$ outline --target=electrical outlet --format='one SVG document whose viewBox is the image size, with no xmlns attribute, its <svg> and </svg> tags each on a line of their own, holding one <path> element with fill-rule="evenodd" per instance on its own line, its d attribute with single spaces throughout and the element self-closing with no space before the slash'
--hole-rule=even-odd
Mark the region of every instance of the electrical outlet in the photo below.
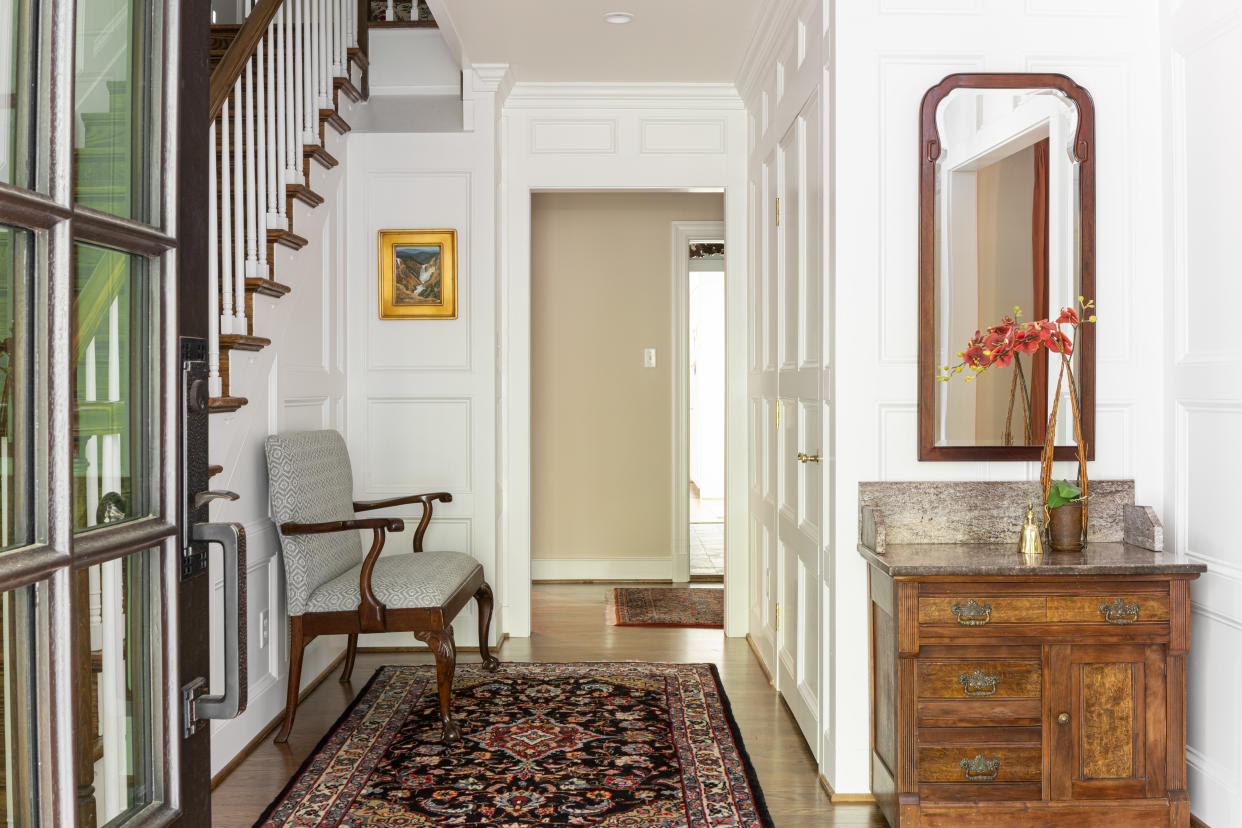
<svg viewBox="0 0 1242 828">
<path fill-rule="evenodd" d="M 259 644 L 260 649 L 264 649 L 268 646 L 269 638 L 268 610 L 262 610 L 259 614 L 259 635 L 260 639 Z"/>
</svg>

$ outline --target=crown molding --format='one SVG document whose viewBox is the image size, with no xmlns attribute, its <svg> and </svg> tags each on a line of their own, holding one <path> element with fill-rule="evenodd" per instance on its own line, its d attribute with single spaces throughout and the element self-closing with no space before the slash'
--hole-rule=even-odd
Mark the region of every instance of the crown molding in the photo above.
<svg viewBox="0 0 1242 828">
<path fill-rule="evenodd" d="M 474 90 L 485 92 L 498 92 L 502 86 L 507 82 L 512 86 L 512 79 L 509 63 L 476 63 L 471 65 L 475 75 Z"/>
<path fill-rule="evenodd" d="M 504 105 L 509 109 L 586 109 L 597 108 L 742 110 L 745 106 L 733 83 L 571 83 L 521 82 L 514 85 Z"/>
<path fill-rule="evenodd" d="M 760 23 L 756 28 L 745 51 L 737 76 L 736 87 L 741 98 L 749 102 L 760 85 L 760 78 L 776 60 L 783 36 L 787 33 L 797 17 L 797 10 L 802 0 L 767 0 L 771 8 L 759 17 Z"/>
</svg>

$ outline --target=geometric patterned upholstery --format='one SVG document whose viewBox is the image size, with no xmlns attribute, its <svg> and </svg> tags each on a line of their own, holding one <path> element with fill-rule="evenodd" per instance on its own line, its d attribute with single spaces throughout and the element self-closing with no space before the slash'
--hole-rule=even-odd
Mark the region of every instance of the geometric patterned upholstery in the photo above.
<svg viewBox="0 0 1242 828">
<path fill-rule="evenodd" d="M 468 554 L 448 551 L 425 551 L 379 557 L 372 574 L 372 587 L 377 599 L 389 609 L 439 607 L 482 566 Z M 304 612 L 330 612 L 357 609 L 360 603 L 360 564 L 311 592 Z"/>
<path fill-rule="evenodd" d="M 268 472 L 271 513 L 277 529 L 285 522 L 312 523 L 354 519 L 352 475 L 347 448 L 341 434 L 331 430 L 280 434 L 267 437 L 265 445 Z M 281 552 L 285 576 L 288 612 L 293 617 L 307 612 L 311 595 L 319 588 L 360 565 L 363 559 L 362 541 L 357 530 L 319 534 L 280 536 Z M 353 593 L 357 596 L 358 587 L 356 574 Z"/>
</svg>

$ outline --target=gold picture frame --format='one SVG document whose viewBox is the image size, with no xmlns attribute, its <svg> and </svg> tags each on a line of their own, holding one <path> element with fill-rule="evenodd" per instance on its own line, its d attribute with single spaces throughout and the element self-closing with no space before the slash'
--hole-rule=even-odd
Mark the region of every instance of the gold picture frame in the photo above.
<svg viewBox="0 0 1242 828">
<path fill-rule="evenodd" d="M 457 319 L 457 241 L 456 230 L 381 230 L 378 235 L 379 271 L 379 319 Z"/>
</svg>

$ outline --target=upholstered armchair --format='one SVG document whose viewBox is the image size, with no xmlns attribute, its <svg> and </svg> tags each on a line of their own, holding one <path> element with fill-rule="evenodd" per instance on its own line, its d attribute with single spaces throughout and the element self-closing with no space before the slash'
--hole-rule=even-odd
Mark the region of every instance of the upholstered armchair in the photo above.
<svg viewBox="0 0 1242 828">
<path fill-rule="evenodd" d="M 368 502 L 353 502 L 353 480 L 349 456 L 343 439 L 335 430 L 272 435 L 265 441 L 272 517 L 279 531 L 290 628 L 290 672 L 284 721 L 274 741 L 287 742 L 297 709 L 304 646 L 319 635 L 342 634 L 349 636 L 341 681 L 351 680 L 359 633 L 407 631 L 430 646 L 435 656 L 443 741 L 460 741 L 461 730 L 451 717 L 451 698 L 456 652 L 451 621 L 472 597 L 478 602 L 479 645 L 484 668 L 492 672 L 500 665 L 487 646 L 494 597 L 479 563 L 469 555 L 450 551 L 423 551 L 422 545 L 435 502 L 451 502 L 451 494 L 444 492 L 420 494 Z M 422 505 L 422 516 L 413 537 L 412 552 L 381 557 L 387 534 L 404 530 L 402 519 L 386 517 L 357 518 L 356 513 L 417 503 Z M 357 530 L 371 530 L 373 540 L 365 557 Z"/>
</svg>

